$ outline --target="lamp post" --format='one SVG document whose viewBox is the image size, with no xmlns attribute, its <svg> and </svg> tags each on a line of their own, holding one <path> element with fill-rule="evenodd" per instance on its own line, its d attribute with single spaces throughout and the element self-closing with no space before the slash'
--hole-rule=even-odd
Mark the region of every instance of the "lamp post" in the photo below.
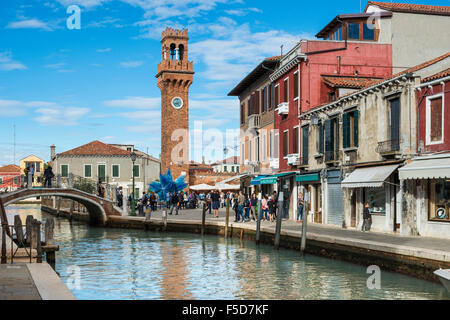
<svg viewBox="0 0 450 320">
<path fill-rule="evenodd" d="M 130 203 L 131 209 L 131 216 L 135 216 L 135 181 L 134 168 L 134 164 L 136 160 L 136 155 L 134 151 L 131 154 L 131 158 L 133 166 L 132 167 L 132 192 L 131 205 Z"/>
</svg>

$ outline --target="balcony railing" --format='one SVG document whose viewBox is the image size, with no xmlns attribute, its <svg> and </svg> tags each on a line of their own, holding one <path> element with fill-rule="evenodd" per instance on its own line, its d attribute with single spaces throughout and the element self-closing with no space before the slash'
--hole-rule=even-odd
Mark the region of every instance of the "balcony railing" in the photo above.
<svg viewBox="0 0 450 320">
<path fill-rule="evenodd" d="M 331 161 L 335 161 L 339 160 L 339 151 L 325 151 L 325 162 Z"/>
<path fill-rule="evenodd" d="M 248 129 L 251 130 L 255 130 L 260 128 L 260 115 L 250 115 L 248 119 Z"/>
<path fill-rule="evenodd" d="M 275 169 L 279 169 L 279 158 L 270 158 L 269 161 L 270 165 L 269 163 L 270 168 Z"/>
<path fill-rule="evenodd" d="M 283 102 L 278 105 L 278 115 L 287 115 L 289 112 L 289 106 L 288 102 Z"/>
<path fill-rule="evenodd" d="M 400 140 L 398 139 L 394 140 L 390 140 L 381 142 L 378 143 L 377 152 L 381 154 L 384 154 L 395 153 L 400 150 Z"/>
</svg>

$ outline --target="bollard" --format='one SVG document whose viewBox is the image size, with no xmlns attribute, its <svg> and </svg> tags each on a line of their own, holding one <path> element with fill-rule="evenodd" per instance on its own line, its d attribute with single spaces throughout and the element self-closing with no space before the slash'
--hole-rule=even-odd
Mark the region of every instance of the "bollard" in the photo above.
<svg viewBox="0 0 450 320">
<path fill-rule="evenodd" d="M 203 203 L 202 214 L 202 221 L 201 234 L 204 235 L 205 223 L 206 206 L 205 202 L 203 202 Z"/>
<path fill-rule="evenodd" d="M 225 231 L 224 235 L 226 239 L 228 236 L 229 217 L 230 201 L 230 200 L 228 197 L 226 200 L 226 216 L 225 227 Z"/>
<path fill-rule="evenodd" d="M 42 253 L 41 234 L 40 232 L 41 222 L 35 219 L 33 222 L 33 242 L 34 242 L 37 253 L 36 262 L 38 263 L 42 263 Z"/>
<path fill-rule="evenodd" d="M 262 210 L 261 206 L 262 194 L 261 191 L 258 195 L 258 200 L 257 213 L 257 217 L 256 234 L 256 238 L 255 240 L 257 244 L 259 244 L 260 238 L 261 217 Z"/>
<path fill-rule="evenodd" d="M 167 229 L 167 210 L 163 210 L 162 215 L 164 226 L 164 231 L 168 230 Z"/>
<path fill-rule="evenodd" d="M 53 245 L 55 244 L 54 235 L 54 221 L 53 217 L 50 217 L 46 219 L 46 220 L 44 228 L 45 239 L 45 243 L 48 247 L 48 245 Z"/>
<path fill-rule="evenodd" d="M 283 204 L 283 193 L 282 190 L 279 194 L 278 199 L 279 199 L 278 204 L 278 208 L 280 208 L 280 210 L 278 211 L 276 224 L 275 235 L 274 245 L 278 250 L 280 239 L 281 228 L 283 209 L 282 210 Z"/>
<path fill-rule="evenodd" d="M 304 205 L 302 229 L 301 241 L 301 245 L 300 250 L 302 255 L 303 255 L 306 247 L 306 242 L 307 224 L 308 214 L 309 212 L 308 207 L 309 195 L 307 190 L 306 189 L 304 196 Z"/>
</svg>

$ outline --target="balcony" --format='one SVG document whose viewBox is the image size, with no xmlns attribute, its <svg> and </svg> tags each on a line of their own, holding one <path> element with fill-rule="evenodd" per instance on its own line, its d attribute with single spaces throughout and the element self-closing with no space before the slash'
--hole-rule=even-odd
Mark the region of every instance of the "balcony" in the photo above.
<svg viewBox="0 0 450 320">
<path fill-rule="evenodd" d="M 301 159 L 298 154 L 289 154 L 287 157 L 287 161 L 288 165 L 293 166 L 297 166 L 301 164 Z"/>
<path fill-rule="evenodd" d="M 288 115 L 289 111 L 289 106 L 288 102 L 283 102 L 278 105 L 278 115 Z"/>
<path fill-rule="evenodd" d="M 256 115 L 250 115 L 248 119 L 248 129 L 251 130 L 255 130 L 260 129 L 261 125 L 260 119 L 260 115 L 254 114 Z"/>
<path fill-rule="evenodd" d="M 270 158 L 269 161 L 269 165 L 271 169 L 279 169 L 279 158 Z"/>
<path fill-rule="evenodd" d="M 378 144 L 376 151 L 380 154 L 384 156 L 397 154 L 400 150 L 400 140 L 396 139 L 397 140 L 391 140 L 380 142 Z"/>
<path fill-rule="evenodd" d="M 326 151 L 325 154 L 325 162 L 334 162 L 339 160 L 339 151 Z"/>
</svg>

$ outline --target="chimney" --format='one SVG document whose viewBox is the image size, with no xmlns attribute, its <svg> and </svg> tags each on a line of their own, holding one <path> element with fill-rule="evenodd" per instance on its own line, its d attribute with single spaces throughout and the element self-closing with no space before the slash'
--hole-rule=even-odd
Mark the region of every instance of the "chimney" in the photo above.
<svg viewBox="0 0 450 320">
<path fill-rule="evenodd" d="M 51 149 L 50 156 L 50 161 L 53 161 L 55 158 L 55 146 L 54 144 L 50 146 L 50 151 Z"/>
</svg>

